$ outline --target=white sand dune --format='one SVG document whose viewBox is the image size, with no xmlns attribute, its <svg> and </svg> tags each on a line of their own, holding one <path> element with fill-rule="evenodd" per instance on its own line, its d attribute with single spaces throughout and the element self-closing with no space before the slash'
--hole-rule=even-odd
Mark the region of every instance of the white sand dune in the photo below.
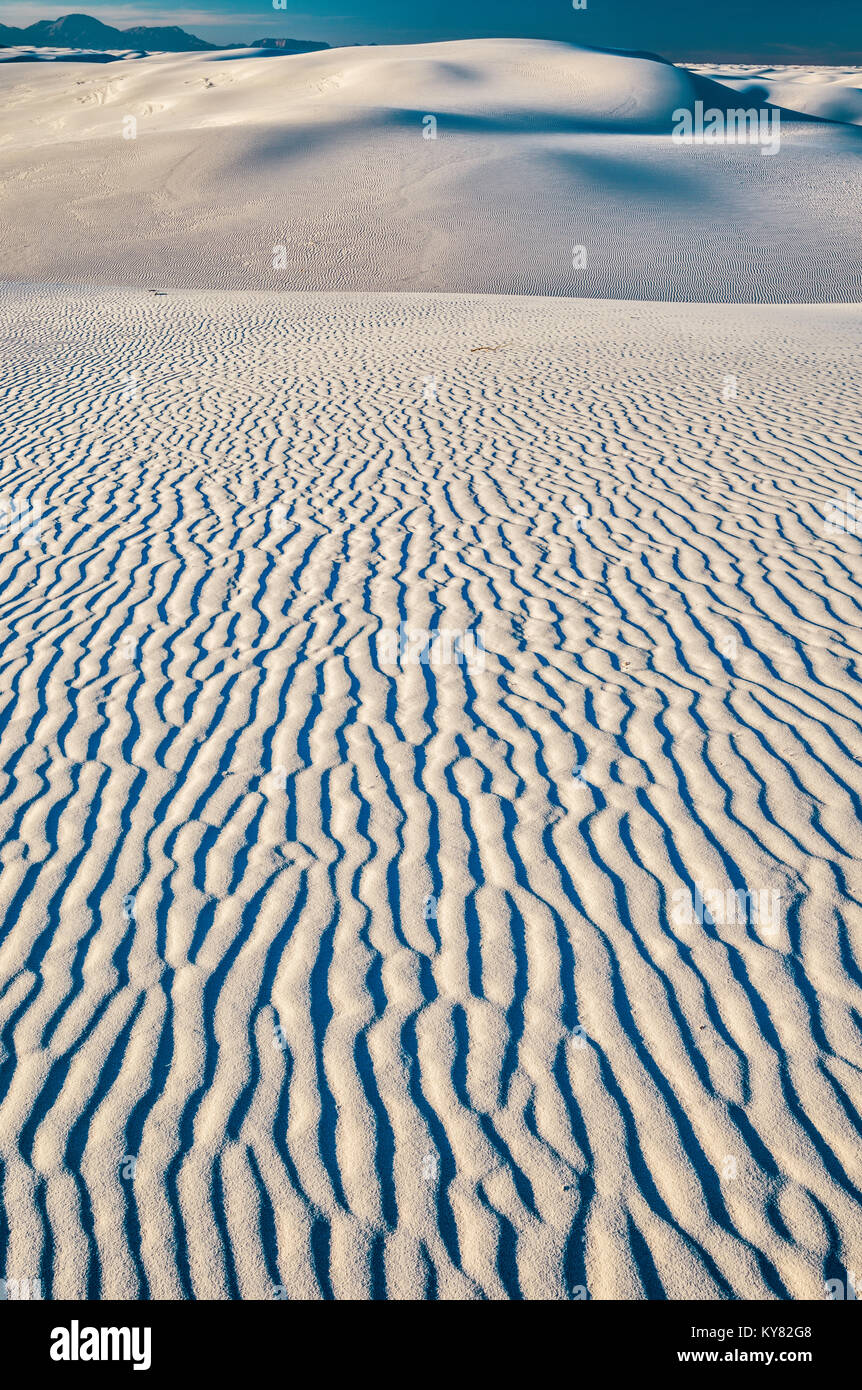
<svg viewBox="0 0 862 1390">
<path fill-rule="evenodd" d="M 0 537 L 0 898 L 0 1155 L 5 1273 L 40 1277 L 53 1297 L 819 1298 L 862 1248 L 860 738 L 860 535 L 835 529 L 831 501 L 860 486 L 859 307 L 670 305 L 462 295 L 222 294 L 5 287 L 0 297 L 3 496 L 41 499 L 42 540 L 7 525 Z M 482 629 L 485 664 L 386 665 L 380 630 Z M 781 895 L 780 922 L 679 921 L 674 896 L 695 886 Z M 184 73 L 225 72 L 241 87 L 213 98 L 222 120 L 240 108 L 252 63 L 195 66 Z M 41 152 L 47 199 L 57 194 L 63 132 Z M 105 158 L 116 160 L 93 107 L 76 115 Z M 171 187 L 196 186 L 193 160 Z"/>
<path fill-rule="evenodd" d="M 480 40 L 410 46 L 344 49 L 283 58 L 238 52 L 153 56 L 103 65 L 46 62 L 0 66 L 0 224 L 5 279 L 213 289 L 431 290 L 704 301 L 857 302 L 862 284 L 862 134 L 856 125 L 784 118 L 779 153 L 768 157 L 752 146 L 680 146 L 671 140 L 674 110 L 691 108 L 700 97 L 720 109 L 740 104 L 737 90 L 659 60 L 538 41 Z M 835 87 L 844 103 L 857 99 L 855 88 Z"/>
<path fill-rule="evenodd" d="M 97 63 L 101 64 L 122 61 L 135 61 L 151 55 L 142 50 L 108 50 L 74 49 L 55 47 L 36 47 L 27 45 L 0 47 L 0 64 L 75 62 Z"/>
<path fill-rule="evenodd" d="M 862 124 L 862 68 L 854 66 L 842 67 L 764 67 L 752 65 L 732 65 L 721 68 L 705 65 L 693 65 L 690 70 L 703 75 L 755 101 L 765 100 L 782 108 L 811 115 L 824 120 L 858 125 Z"/>
</svg>

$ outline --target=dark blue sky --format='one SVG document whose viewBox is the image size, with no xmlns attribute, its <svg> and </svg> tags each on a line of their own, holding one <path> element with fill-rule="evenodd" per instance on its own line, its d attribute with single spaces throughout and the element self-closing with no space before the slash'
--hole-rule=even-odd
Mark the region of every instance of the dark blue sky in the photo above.
<svg viewBox="0 0 862 1390">
<path fill-rule="evenodd" d="M 587 0 L 587 10 L 574 11 L 570 0 L 398 0 L 288 0 L 287 10 L 273 9 L 270 0 L 181 0 L 173 7 L 168 0 L 82 0 L 70 5 L 47 3 L 43 0 L 2 0 L 0 18 L 8 24 L 23 24 L 73 11 L 90 13 L 122 28 L 138 23 L 175 23 L 211 41 L 224 44 L 274 35 L 321 39 L 333 44 L 427 41 L 439 38 L 494 36 L 546 37 L 606 46 L 656 51 L 672 58 L 802 62 L 862 62 L 862 0 L 644 0 Z"/>
</svg>

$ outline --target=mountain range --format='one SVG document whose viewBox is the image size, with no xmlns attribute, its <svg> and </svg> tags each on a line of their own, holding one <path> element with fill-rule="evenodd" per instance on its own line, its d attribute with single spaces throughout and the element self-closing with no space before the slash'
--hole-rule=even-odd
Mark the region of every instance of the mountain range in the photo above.
<svg viewBox="0 0 862 1390">
<path fill-rule="evenodd" d="M 135 26 L 121 31 L 88 15 L 70 14 L 53 21 L 45 20 L 20 28 L 0 24 L 0 47 L 15 47 L 19 46 L 73 48 L 103 51 L 118 49 L 141 49 L 174 52 L 214 51 L 219 47 L 186 32 L 177 26 L 159 27 Z M 257 40 L 246 46 L 264 48 L 272 47 L 295 53 L 309 52 L 329 48 L 327 43 L 274 38 Z M 244 45 L 233 44 L 229 47 L 240 47 Z"/>
</svg>

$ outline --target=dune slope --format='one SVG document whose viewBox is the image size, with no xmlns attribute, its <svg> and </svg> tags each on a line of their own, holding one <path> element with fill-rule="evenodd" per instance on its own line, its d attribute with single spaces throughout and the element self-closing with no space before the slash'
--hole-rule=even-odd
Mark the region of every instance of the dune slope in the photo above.
<svg viewBox="0 0 862 1390">
<path fill-rule="evenodd" d="M 336 51 L 286 57 L 240 52 L 155 56 L 103 66 L 45 63 L 0 66 L 0 223 L 6 279 L 157 287 L 475 291 L 659 300 L 822 302 L 859 300 L 862 273 L 859 227 L 862 210 L 862 132 L 852 120 L 837 124 L 784 116 L 780 149 L 771 156 L 750 145 L 684 146 L 672 142 L 673 113 L 701 101 L 721 111 L 740 103 L 734 88 L 655 59 L 534 41 L 480 40 Z"/>
</svg>

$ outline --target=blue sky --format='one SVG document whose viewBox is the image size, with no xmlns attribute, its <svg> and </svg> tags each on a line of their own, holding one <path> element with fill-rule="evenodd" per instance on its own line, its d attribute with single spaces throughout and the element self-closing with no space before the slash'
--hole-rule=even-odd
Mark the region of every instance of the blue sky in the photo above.
<svg viewBox="0 0 862 1390">
<path fill-rule="evenodd" d="M 282 11 L 265 0 L 189 0 L 174 7 L 162 0 L 80 0 L 75 4 L 1 0 L 1 22 L 20 25 L 74 11 L 91 14 L 121 28 L 137 24 L 175 24 L 219 44 L 276 35 L 324 40 L 332 44 L 404 42 L 495 35 L 555 38 L 591 44 L 656 51 L 672 58 L 767 59 L 831 62 L 862 61 L 862 0 L 715 0 L 707 4 L 693 0 L 587 0 L 587 9 L 574 11 L 571 0 L 301 0 Z"/>
</svg>

